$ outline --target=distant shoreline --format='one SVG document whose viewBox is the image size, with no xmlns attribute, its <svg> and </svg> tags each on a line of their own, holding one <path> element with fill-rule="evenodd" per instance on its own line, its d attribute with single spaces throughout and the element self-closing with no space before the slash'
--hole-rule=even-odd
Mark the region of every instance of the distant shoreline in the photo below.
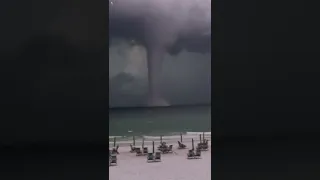
<svg viewBox="0 0 320 180">
<path fill-rule="evenodd" d="M 142 145 L 143 138 L 144 140 L 144 144 L 147 145 L 152 145 L 153 140 L 156 144 L 160 144 L 161 140 L 160 136 L 135 136 L 135 141 L 136 145 Z M 127 136 L 129 137 L 122 136 L 124 137 L 118 136 L 109 136 L 109 146 L 112 146 L 114 142 L 112 138 L 116 138 L 116 144 L 120 145 L 121 146 L 128 146 L 131 144 L 133 144 L 133 136 Z M 188 142 L 188 143 L 192 142 L 192 138 L 195 142 L 200 142 L 200 134 L 202 139 L 203 137 L 203 133 L 201 132 L 187 132 L 182 135 L 182 141 L 184 142 Z M 177 143 L 181 139 L 180 135 L 165 135 L 163 136 L 162 137 L 162 141 L 169 143 Z M 205 139 L 208 139 L 210 142 L 211 140 L 211 132 L 204 132 L 205 134 Z"/>
</svg>

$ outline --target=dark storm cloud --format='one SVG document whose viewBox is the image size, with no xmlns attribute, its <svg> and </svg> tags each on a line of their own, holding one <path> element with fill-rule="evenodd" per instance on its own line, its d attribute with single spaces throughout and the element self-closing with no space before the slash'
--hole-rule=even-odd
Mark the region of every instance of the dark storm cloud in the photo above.
<svg viewBox="0 0 320 180">
<path fill-rule="evenodd" d="M 146 46 L 151 46 L 155 45 L 161 41 L 168 41 L 167 52 L 173 55 L 178 53 L 184 49 L 194 52 L 199 52 L 203 53 L 211 51 L 211 0 L 185 0 L 181 1 L 167 0 L 163 1 L 155 0 L 141 0 L 137 1 L 117 0 L 109 0 L 109 35 L 111 43 L 114 37 L 120 37 L 125 38 L 129 41 L 134 39 Z M 155 31 L 158 33 L 154 35 L 155 29 L 161 29 L 161 31 Z"/>
<path fill-rule="evenodd" d="M 181 104 L 196 104 L 211 103 L 211 53 L 194 53 L 183 51 L 182 52 L 174 56 L 167 54 L 164 59 L 162 81 L 162 91 L 164 92 L 164 96 L 170 101 L 172 105 Z M 110 106 L 145 106 L 147 99 L 147 84 L 148 86 L 147 75 L 146 52 L 143 46 L 133 46 L 125 41 L 118 40 L 117 43 L 109 48 L 109 89 L 110 87 L 109 96 Z"/>
<path fill-rule="evenodd" d="M 178 104 L 186 104 L 209 103 L 211 98 L 210 96 L 211 38 L 211 0 L 179 1 L 159 1 L 155 0 L 149 1 L 142 0 L 138 1 L 114 0 L 110 1 L 109 12 L 110 27 L 109 30 L 109 52 L 110 66 L 109 77 L 112 82 L 119 80 L 124 76 L 128 79 L 133 78 L 129 81 L 123 80 L 123 83 L 116 83 L 117 85 L 110 86 L 110 102 L 111 106 L 124 106 L 145 105 L 148 87 L 156 86 L 169 101 L 171 105 Z M 162 59 L 147 59 L 147 53 L 151 50 L 159 49 L 154 47 L 164 47 L 166 56 Z M 163 60 L 162 76 L 159 75 L 159 69 Z M 148 69 L 152 69 L 151 74 L 147 77 Z M 156 52 L 159 56 L 163 54 Z M 153 80 L 158 81 L 155 84 Z M 159 79 L 162 79 L 161 84 Z"/>
</svg>

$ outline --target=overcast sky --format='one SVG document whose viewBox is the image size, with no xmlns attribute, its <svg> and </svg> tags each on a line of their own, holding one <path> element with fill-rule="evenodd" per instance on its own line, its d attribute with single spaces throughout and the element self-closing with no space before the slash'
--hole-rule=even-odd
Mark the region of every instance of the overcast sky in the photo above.
<svg viewBox="0 0 320 180">
<path fill-rule="evenodd" d="M 165 99 L 169 101 L 171 105 L 180 104 L 188 104 L 211 103 L 211 54 L 192 53 L 184 51 L 176 56 L 171 56 L 167 54 L 164 60 L 163 66 L 162 91 Z M 131 106 L 142 106 L 146 103 L 147 83 L 146 49 L 142 46 L 131 46 L 124 41 L 116 40 L 111 45 L 109 48 L 109 96 L 110 106 L 114 107 Z"/>
</svg>

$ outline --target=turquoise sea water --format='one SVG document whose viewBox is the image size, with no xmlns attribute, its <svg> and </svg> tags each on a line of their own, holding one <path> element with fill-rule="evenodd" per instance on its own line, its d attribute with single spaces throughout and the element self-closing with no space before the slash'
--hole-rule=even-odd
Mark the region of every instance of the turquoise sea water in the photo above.
<svg viewBox="0 0 320 180">
<path fill-rule="evenodd" d="M 111 139 L 115 137 L 120 140 L 131 139 L 133 135 L 138 138 L 140 137 L 144 137 L 148 139 L 156 139 L 158 140 L 161 135 L 166 137 L 170 137 L 174 139 L 179 138 L 181 133 L 186 137 L 192 137 L 197 136 L 203 132 L 205 132 L 211 136 L 211 106 L 186 106 L 184 107 L 141 108 L 109 109 L 109 140 L 112 141 Z"/>
</svg>

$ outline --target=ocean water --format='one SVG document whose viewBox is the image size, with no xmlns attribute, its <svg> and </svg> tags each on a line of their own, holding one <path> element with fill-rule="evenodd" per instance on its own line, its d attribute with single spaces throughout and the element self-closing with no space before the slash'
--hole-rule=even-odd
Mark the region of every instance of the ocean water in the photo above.
<svg viewBox="0 0 320 180">
<path fill-rule="evenodd" d="M 211 106 L 184 106 L 182 107 L 172 107 L 150 108 L 129 108 L 109 109 L 109 140 L 111 141 L 115 137 L 119 140 L 132 140 L 133 135 L 137 139 L 144 137 L 147 140 L 160 140 L 160 136 L 163 136 L 163 139 L 170 139 L 174 140 L 179 139 L 182 133 L 184 138 L 198 138 L 201 133 L 205 132 L 206 136 L 211 136 Z"/>
</svg>

